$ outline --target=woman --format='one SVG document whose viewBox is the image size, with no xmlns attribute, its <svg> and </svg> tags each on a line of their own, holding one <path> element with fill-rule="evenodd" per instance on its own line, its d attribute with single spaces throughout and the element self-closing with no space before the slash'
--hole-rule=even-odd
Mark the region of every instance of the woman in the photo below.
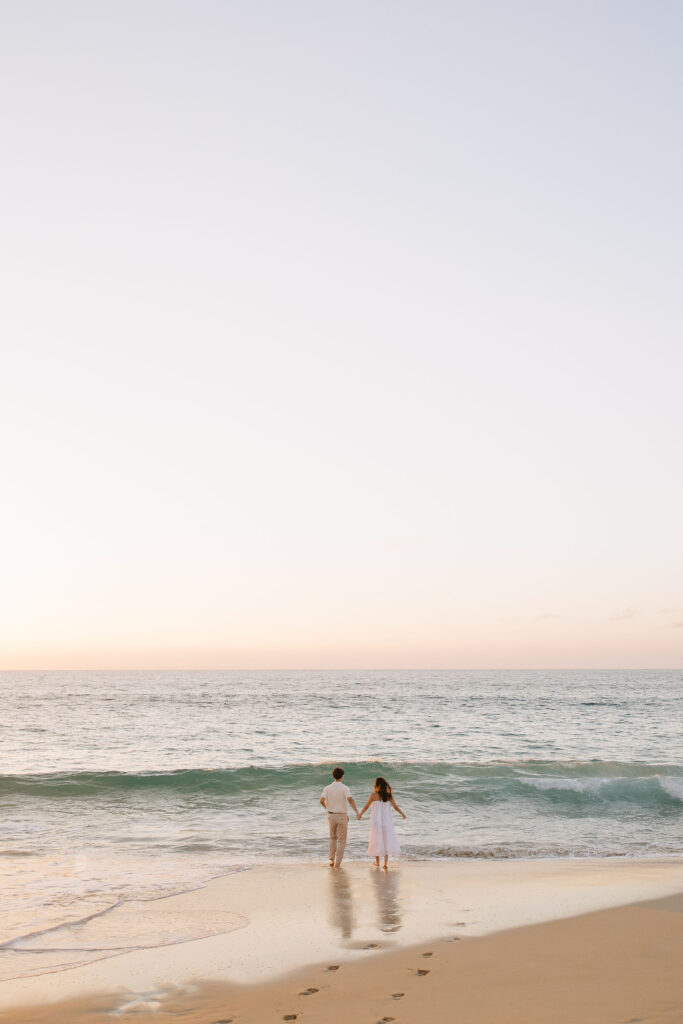
<svg viewBox="0 0 683 1024">
<path fill-rule="evenodd" d="M 377 777 L 374 784 L 374 791 L 370 795 L 366 804 L 359 815 L 359 821 L 367 809 L 372 806 L 371 814 L 368 853 L 375 858 L 375 865 L 379 868 L 379 858 L 383 855 L 383 866 L 386 870 L 389 855 L 397 855 L 401 852 L 394 828 L 391 810 L 392 806 L 405 820 L 406 816 L 394 801 L 391 788 L 384 778 Z"/>
</svg>

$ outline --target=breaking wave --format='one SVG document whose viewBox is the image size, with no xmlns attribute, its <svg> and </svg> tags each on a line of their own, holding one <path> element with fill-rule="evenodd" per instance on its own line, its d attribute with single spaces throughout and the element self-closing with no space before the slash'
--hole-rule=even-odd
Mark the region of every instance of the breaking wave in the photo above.
<svg viewBox="0 0 683 1024">
<path fill-rule="evenodd" d="M 408 795 L 422 793 L 424 798 L 435 803 L 470 803 L 478 805 L 520 800 L 574 807 L 579 803 L 593 803 L 609 814 L 610 807 L 617 813 L 620 806 L 634 804 L 653 809 L 680 811 L 683 804 L 683 767 L 672 765 L 591 761 L 587 762 L 535 761 L 472 763 L 414 761 L 387 763 L 368 761 L 347 764 L 345 781 L 353 787 L 366 788 L 377 774 L 388 774 L 395 788 Z M 292 800 L 299 791 L 308 799 L 308 793 L 327 782 L 332 764 L 300 764 L 281 767 L 245 767 L 217 770 L 184 770 L 132 773 L 114 771 L 12 775 L 0 775 L 0 800 L 106 801 L 145 797 L 153 802 L 173 796 L 181 802 L 199 800 L 205 803 L 257 801 L 262 797 L 274 800 L 278 794 Z"/>
</svg>

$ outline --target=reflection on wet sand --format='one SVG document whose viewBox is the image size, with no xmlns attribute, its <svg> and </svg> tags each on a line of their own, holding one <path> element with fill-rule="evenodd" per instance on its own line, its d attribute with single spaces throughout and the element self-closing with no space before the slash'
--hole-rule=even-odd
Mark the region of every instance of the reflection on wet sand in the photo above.
<svg viewBox="0 0 683 1024">
<path fill-rule="evenodd" d="M 329 871 L 329 918 L 332 926 L 339 929 L 343 939 L 351 939 L 354 925 L 353 901 L 350 880 L 343 867 Z"/>
<path fill-rule="evenodd" d="M 395 932 L 401 929 L 402 916 L 400 906 L 400 875 L 391 871 L 374 870 L 372 874 L 374 890 L 377 902 L 378 918 L 378 925 L 381 930 L 387 932 Z"/>
</svg>

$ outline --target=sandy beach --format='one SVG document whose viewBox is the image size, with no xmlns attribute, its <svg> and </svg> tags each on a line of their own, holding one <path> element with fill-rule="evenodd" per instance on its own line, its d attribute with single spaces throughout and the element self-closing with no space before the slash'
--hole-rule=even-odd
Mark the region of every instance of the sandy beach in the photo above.
<svg viewBox="0 0 683 1024">
<path fill-rule="evenodd" d="M 295 1020 L 310 1022 L 407 1022 L 463 1020 L 501 1024 L 544 1022 L 678 1021 L 683 1016 L 683 863 L 679 860 L 630 860 L 404 863 L 385 873 L 353 861 L 337 872 L 315 865 L 265 866 L 218 879 L 196 891 L 137 906 L 141 935 L 166 937 L 167 944 L 120 953 L 111 949 L 92 962 L 4 982 L 0 987 L 0 1020 L 11 1023 L 83 1021 L 177 1019 L 192 1022 Z M 57 936 L 63 948 L 84 959 L 88 949 L 104 949 L 116 910 Z M 23 971 L 36 970 L 46 937 L 41 936 L 35 950 L 19 953 Z M 204 937 L 177 944 L 171 937 L 181 925 Z"/>
</svg>

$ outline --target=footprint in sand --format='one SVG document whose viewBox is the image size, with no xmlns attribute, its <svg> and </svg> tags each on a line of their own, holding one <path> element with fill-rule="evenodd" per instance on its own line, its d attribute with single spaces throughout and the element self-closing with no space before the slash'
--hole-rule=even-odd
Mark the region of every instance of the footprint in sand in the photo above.
<svg viewBox="0 0 683 1024">
<path fill-rule="evenodd" d="M 426 969 L 417 969 L 416 972 L 417 976 L 418 976 L 422 977 L 427 975 L 431 972 L 430 971 Z"/>
<path fill-rule="evenodd" d="M 234 1018 L 232 1017 L 230 1018 L 223 1019 L 216 1021 L 214 1021 L 213 1024 L 233 1024 Z"/>
<path fill-rule="evenodd" d="M 401 992 L 397 993 L 393 993 L 392 995 L 392 999 L 397 1000 L 403 998 L 405 995 L 405 993 Z"/>
<path fill-rule="evenodd" d="M 376 943 L 368 943 L 362 948 L 365 949 L 373 949 L 378 948 L 378 944 Z"/>
<path fill-rule="evenodd" d="M 297 1020 L 298 1016 L 297 1014 L 287 1014 L 283 1016 L 283 1020 L 286 1021 L 293 1021 Z"/>
<path fill-rule="evenodd" d="M 309 988 L 298 993 L 298 994 L 302 996 L 306 996 L 317 993 L 320 990 L 314 987 Z"/>
<path fill-rule="evenodd" d="M 425 958 L 428 958 L 433 956 L 433 952 L 425 952 L 421 955 Z"/>
<path fill-rule="evenodd" d="M 389 1016 L 386 1016 L 377 1021 L 377 1024 L 391 1024 L 389 1023 L 395 1020 L 395 1018 Z"/>
<path fill-rule="evenodd" d="M 330 965 L 327 967 L 327 971 L 336 971 L 340 969 L 340 965 Z"/>
<path fill-rule="evenodd" d="M 459 936 L 454 936 L 449 939 L 449 941 L 453 942 L 457 941 L 461 941 L 461 937 Z"/>
</svg>

